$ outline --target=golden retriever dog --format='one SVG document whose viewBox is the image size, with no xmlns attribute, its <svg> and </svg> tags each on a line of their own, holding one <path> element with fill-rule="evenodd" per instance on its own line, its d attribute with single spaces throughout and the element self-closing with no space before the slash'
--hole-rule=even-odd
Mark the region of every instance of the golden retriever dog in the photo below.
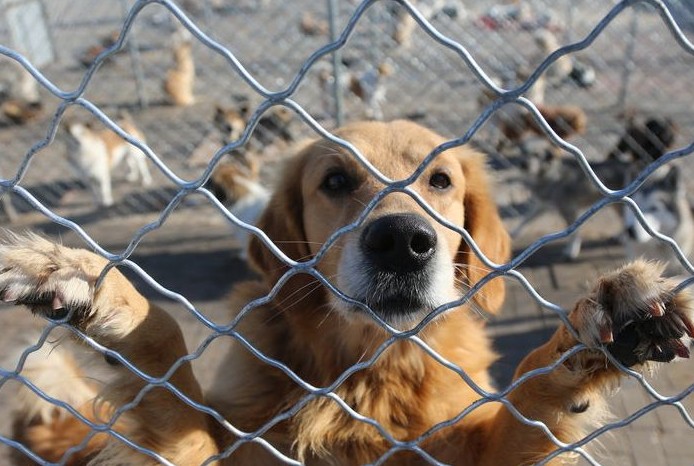
<svg viewBox="0 0 694 466">
<path fill-rule="evenodd" d="M 260 278 L 237 284 L 228 303 L 233 331 L 224 332 L 231 347 L 215 383 L 203 389 L 195 378 L 179 326 L 167 312 L 147 300 L 115 267 L 98 279 L 108 261 L 86 250 L 65 247 L 33 235 L 9 235 L 0 249 L 0 299 L 25 306 L 48 319 L 66 322 L 111 351 L 105 354 L 114 377 L 106 383 L 78 376 L 84 369 L 65 356 L 68 344 L 63 344 L 42 361 L 43 375 L 34 367 L 24 369 L 40 387 L 57 398 L 65 377 L 82 380 L 89 395 L 73 404 L 83 417 L 98 423 L 112 421 L 114 432 L 177 465 L 222 464 L 247 465 L 283 464 L 281 455 L 311 465 L 355 465 L 379 461 L 400 465 L 430 464 L 426 456 L 453 465 L 516 465 L 533 463 L 558 448 L 542 429 L 520 422 L 516 414 L 541 422 L 562 442 L 578 441 L 605 413 L 605 391 L 615 386 L 622 374 L 613 359 L 640 371 L 651 361 L 667 361 L 689 354 L 682 340 L 692 335 L 692 299 L 652 263 L 635 262 L 599 277 L 594 288 L 577 302 L 568 316 L 572 329 L 562 325 L 546 344 L 534 350 L 518 365 L 516 377 L 539 368 L 555 365 L 530 377 L 504 397 L 508 404 L 485 399 L 483 391 L 494 393 L 488 368 L 496 358 L 479 311 L 498 312 L 504 300 L 504 277 L 487 275 L 491 270 L 461 235 L 464 228 L 487 259 L 502 265 L 510 258 L 509 238 L 493 201 L 483 156 L 464 146 L 440 152 L 409 186 L 437 213 L 436 219 L 399 184 L 366 214 L 363 208 L 385 187 L 342 146 L 322 140 L 307 145 L 291 159 L 258 225 L 283 253 L 277 255 L 255 236 L 248 253 Z M 58 415 L 33 403 L 18 403 L 18 438 L 44 458 L 57 462 L 72 445 L 84 444 L 68 453 L 71 464 L 160 464 L 110 433 L 84 438 L 89 428 L 71 415 Z M 406 180 L 445 138 L 408 121 L 353 123 L 335 133 L 355 146 L 374 167 L 392 180 Z M 150 385 L 122 364 L 125 359 L 150 376 L 169 383 Z M 112 412 L 138 395 L 137 401 L 114 420 Z M 350 228 L 323 248 L 335 231 L 346 225 Z M 213 411 L 201 412 L 188 402 L 203 403 Z M 49 376 L 63 363 L 62 378 Z M 580 342 L 587 347 L 564 354 Z M 271 365 L 262 361 L 260 355 L 277 361 Z"/>
</svg>

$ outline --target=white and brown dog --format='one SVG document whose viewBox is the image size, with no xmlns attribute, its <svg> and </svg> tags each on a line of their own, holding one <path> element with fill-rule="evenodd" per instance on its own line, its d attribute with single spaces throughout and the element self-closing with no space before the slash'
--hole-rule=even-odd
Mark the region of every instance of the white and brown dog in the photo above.
<svg viewBox="0 0 694 466">
<path fill-rule="evenodd" d="M 112 189 L 114 169 L 123 162 L 127 163 L 128 171 L 126 177 L 127 181 L 133 183 L 139 180 L 143 186 L 149 186 L 153 181 L 147 165 L 145 154 L 109 129 L 96 129 L 93 124 L 73 121 L 65 124 L 67 132 L 71 136 L 68 140 L 67 158 L 71 165 L 92 191 L 98 205 L 106 207 L 113 205 L 114 201 Z M 124 131 L 145 144 L 145 137 L 137 127 L 129 114 L 123 112 L 116 122 Z"/>
</svg>

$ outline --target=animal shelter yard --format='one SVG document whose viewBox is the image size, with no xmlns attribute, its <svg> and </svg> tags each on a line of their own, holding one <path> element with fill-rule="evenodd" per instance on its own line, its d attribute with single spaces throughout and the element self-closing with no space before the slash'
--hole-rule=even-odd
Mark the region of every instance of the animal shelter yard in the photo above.
<svg viewBox="0 0 694 466">
<path fill-rule="evenodd" d="M 510 239 L 512 269 L 499 269 L 507 291 L 501 312 L 481 314 L 499 358 L 488 371 L 500 391 L 510 386 L 521 360 L 552 337 L 597 278 L 637 257 L 664 262 L 686 289 L 694 275 L 689 259 L 694 255 L 691 203 L 693 190 L 694 96 L 689 88 L 694 76 L 694 8 L 685 0 L 634 2 L 587 0 L 500 2 L 444 0 L 392 1 L 150 0 L 11 0 L 0 4 L 0 188 L 0 226 L 14 233 L 36 232 L 65 245 L 93 250 L 113 261 L 149 302 L 167 310 L 181 327 L 199 386 L 212 387 L 226 371 L 219 337 L 235 334 L 229 294 L 237 283 L 259 277 L 248 265 L 244 233 L 234 218 L 253 224 L 260 213 L 250 199 L 264 207 L 273 190 L 286 184 L 283 171 L 291 156 L 342 124 L 363 120 L 408 120 L 485 153 L 493 198 Z M 694 465 L 694 363 L 688 356 L 691 346 L 677 336 L 676 361 L 640 374 L 632 370 L 608 403 L 613 416 L 567 444 L 553 443 L 584 465 Z M 0 295 L 0 355 L 0 465 L 31 464 L 43 456 L 16 439 L 18 395 L 34 387 L 16 366 L 37 344 L 62 343 L 48 322 L 11 303 L 7 286 Z M 657 239 L 641 242 L 631 227 L 636 207 L 648 222 L 647 201 L 653 197 L 675 226 L 652 223 L 652 229 L 672 238 L 682 254 Z M 520 102 L 511 94 L 500 95 L 480 79 L 481 74 L 506 91 L 533 80 Z M 567 44 L 581 44 L 534 75 L 548 55 Z M 587 168 L 618 196 L 611 201 Z M 383 204 L 399 189 L 376 178 L 386 190 Z M 560 148 L 547 134 L 548 128 L 570 144 Z M 344 400 L 341 409 L 356 420 L 361 414 Z M 72 464 L 69 453 L 63 460 L 44 458 L 46 464 Z M 415 8 L 424 26 L 413 20 L 407 8 Z M 10 269 L 0 252 L 0 276 Z M 64 409 L 69 399 L 46 400 Z M 421 452 L 421 464 L 439 464 Z M 278 447 L 295 465 L 299 458 Z M 260 363 L 273 362 L 258 349 Z M 250 437 L 266 439 L 262 428 Z M 325 399 L 340 396 L 336 386 Z M 279 252 L 290 242 L 275 241 Z M 670 307 L 679 288 L 668 294 Z M 389 453 L 372 461 L 386 463 Z M 171 464 L 156 455 L 151 461 Z"/>
</svg>

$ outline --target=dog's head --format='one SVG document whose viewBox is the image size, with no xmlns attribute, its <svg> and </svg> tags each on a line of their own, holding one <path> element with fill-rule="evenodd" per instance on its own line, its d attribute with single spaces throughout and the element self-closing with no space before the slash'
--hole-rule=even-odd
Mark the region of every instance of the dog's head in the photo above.
<svg viewBox="0 0 694 466">
<path fill-rule="evenodd" d="M 276 106 L 267 110 L 260 118 L 257 126 L 255 130 L 254 136 L 267 144 L 272 144 L 278 138 L 286 142 L 290 142 L 294 140 L 294 134 L 291 132 L 290 127 L 293 120 L 293 113 L 285 107 Z M 241 137 L 246 127 L 246 123 L 252 112 L 251 105 L 249 101 L 245 99 L 241 99 L 236 107 L 227 107 L 217 106 L 215 111 L 214 122 L 215 126 L 222 132 L 226 141 L 235 141 Z"/>
<path fill-rule="evenodd" d="M 85 122 L 74 120 L 67 120 L 63 122 L 63 126 L 67 133 L 79 142 L 89 135 L 93 134 L 95 130 L 93 122 Z"/>
<path fill-rule="evenodd" d="M 382 199 L 357 228 L 341 236 L 319 263 L 318 269 L 346 295 L 368 305 L 381 317 L 392 323 L 416 321 L 437 307 L 461 297 L 467 289 L 485 276 L 489 270 L 457 233 L 433 219 L 410 195 L 394 191 Z M 355 221 L 363 211 L 364 206 L 385 187 L 346 150 L 338 145 L 322 140 L 309 145 L 290 161 L 274 195 L 258 224 L 284 253 L 294 260 L 305 260 L 313 256 L 336 230 Z M 446 220 L 467 230 L 487 257 L 498 263 L 506 262 L 509 254 L 509 239 L 490 194 L 483 156 L 467 148 L 456 148 L 441 153 L 410 187 Z M 383 174 L 394 180 L 408 178 L 432 150 L 446 139 L 413 123 L 397 121 L 392 123 L 372 122 L 355 123 L 337 131 L 337 135 L 353 144 Z M 255 236 L 250 243 L 250 259 L 272 285 L 288 268 Z M 487 283 L 474 297 L 477 304 L 490 311 L 495 311 L 504 299 L 504 286 L 501 278 Z M 359 315 L 358 308 L 333 295 L 328 299 L 331 306 L 346 315 Z"/>
<path fill-rule="evenodd" d="M 213 120 L 215 125 L 223 135 L 225 141 L 234 141 L 240 138 L 246 126 L 246 119 L 250 110 L 248 103 L 244 102 L 237 108 L 217 106 L 215 110 L 215 114 Z"/>
<path fill-rule="evenodd" d="M 258 181 L 260 173 L 260 168 L 256 159 L 242 154 L 230 161 L 226 161 L 219 164 L 215 169 L 205 187 L 210 190 L 215 197 L 222 203 L 232 205 L 239 200 L 250 194 L 249 185 Z"/>
</svg>

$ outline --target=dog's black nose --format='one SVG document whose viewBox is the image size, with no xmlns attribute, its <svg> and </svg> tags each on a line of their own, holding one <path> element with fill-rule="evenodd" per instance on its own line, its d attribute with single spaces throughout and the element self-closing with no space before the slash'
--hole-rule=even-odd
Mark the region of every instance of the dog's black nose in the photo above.
<svg viewBox="0 0 694 466">
<path fill-rule="evenodd" d="M 427 220 L 417 214 L 396 214 L 382 217 L 367 225 L 361 234 L 361 248 L 372 265 L 382 270 L 400 273 L 404 273 L 422 269 L 434 254 L 436 250 L 437 239 L 436 232 Z"/>
</svg>

